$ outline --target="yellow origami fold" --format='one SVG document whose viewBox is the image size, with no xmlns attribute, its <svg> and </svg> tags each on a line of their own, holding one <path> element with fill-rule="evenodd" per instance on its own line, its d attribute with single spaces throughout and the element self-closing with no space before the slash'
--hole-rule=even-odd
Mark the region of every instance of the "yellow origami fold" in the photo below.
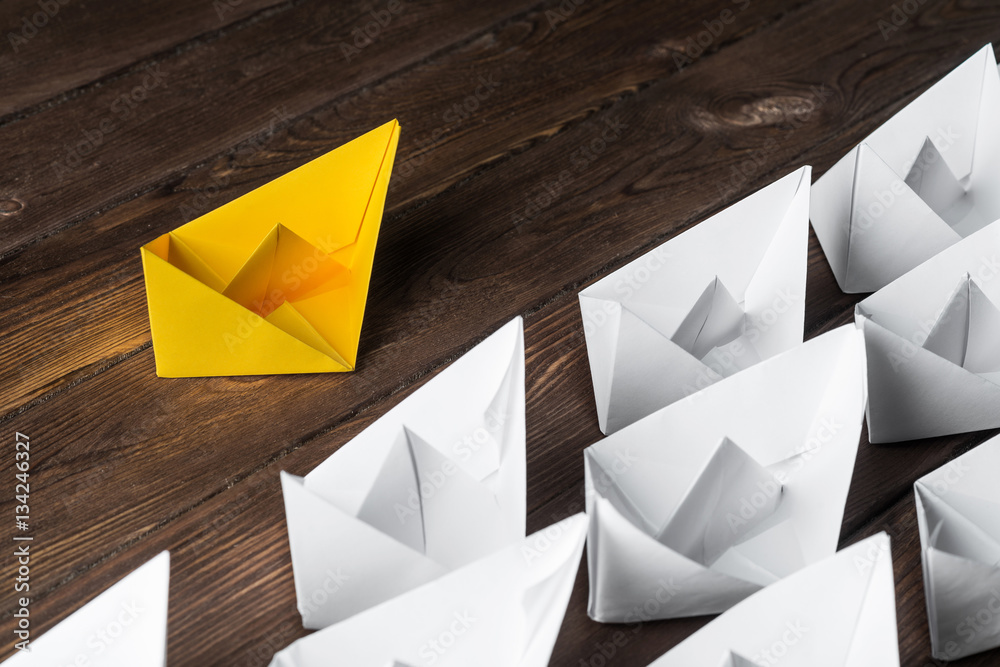
<svg viewBox="0 0 1000 667">
<path fill-rule="evenodd" d="M 354 370 L 377 237 L 399 135 L 399 124 L 394 120 L 247 194 L 152 241 L 141 248 L 157 375 L 164 377 L 220 376 L 349 371 Z"/>
</svg>

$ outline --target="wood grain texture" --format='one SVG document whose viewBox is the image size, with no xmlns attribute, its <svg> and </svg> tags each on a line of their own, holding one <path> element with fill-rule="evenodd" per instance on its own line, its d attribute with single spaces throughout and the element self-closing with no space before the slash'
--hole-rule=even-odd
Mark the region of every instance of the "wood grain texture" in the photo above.
<svg viewBox="0 0 1000 667">
<path fill-rule="evenodd" d="M 49 108 L 25 120 L 0 127 L 0 141 L 6 145 L 7 199 L 24 205 L 12 215 L 0 219 L 0 257 L 33 240 L 83 220 L 146 191 L 220 153 L 348 93 L 377 83 L 381 78 L 413 66 L 438 52 L 475 35 L 529 3 L 522 0 L 500 0 L 486 4 L 473 4 L 456 13 L 447 2 L 406 3 L 371 44 L 348 62 L 342 49 L 354 29 L 372 20 L 365 3 L 300 3 L 191 50 L 138 69 L 63 104 Z M 366 129 L 392 117 L 392 109 L 383 109 L 378 117 L 362 120 Z M 356 135 L 359 128 L 342 128 Z"/>
<path fill-rule="evenodd" d="M 576 291 L 802 163 L 821 173 L 871 130 L 987 41 L 1000 41 L 1000 5 L 927 1 L 898 31 L 882 34 L 893 3 L 860 0 L 661 2 L 551 2 L 407 2 L 375 41 L 348 63 L 339 45 L 383 3 L 244 2 L 227 26 L 211 25 L 212 4 L 147 2 L 133 11 L 134 31 L 84 49 L 75 37 L 115 14 L 117 2 L 74 13 L 72 0 L 20 53 L 9 110 L 30 109 L 0 118 L 0 341 L 0 420 L 5 434 L 32 434 L 34 526 L 39 563 L 32 580 L 37 630 L 46 629 L 163 548 L 172 550 L 169 665 L 265 665 L 274 651 L 303 634 L 296 610 L 277 471 L 304 474 L 430 377 L 517 313 L 526 316 L 529 531 L 583 509 L 581 450 L 599 439 Z M 199 212 L 210 210 L 394 116 L 404 129 L 377 254 L 357 373 L 341 375 L 164 380 L 155 377 L 137 247 Z M 981 433 L 893 446 L 871 446 L 863 436 L 840 539 L 846 545 L 883 528 L 893 537 L 901 653 L 906 667 L 931 663 L 911 489 L 913 480 L 992 435 Z M 595 623 L 586 618 L 586 564 L 582 565 L 551 664 L 594 664 L 602 646 L 624 630 L 627 640 L 605 664 L 645 665 L 708 620 L 651 622 L 634 629 Z M 806 308 L 807 338 L 849 321 L 857 298 L 840 293 L 815 238 L 811 235 Z M 101 125 L 117 98 L 141 85 L 153 65 L 166 74 L 115 131 L 68 172 L 52 166 L 83 133 Z M 692 38 L 728 9 L 734 17 L 702 54 L 676 66 Z M 2 598 L 0 635 L 11 636 L 13 600 Z M 609 127 L 615 136 L 597 152 L 581 152 Z M 446 113 L 487 85 L 466 115 Z M 988 666 L 1000 660 L 995 650 L 959 664 Z M 17 20 L 32 4 L 18 1 L 0 9 Z M 0 515 L 13 511 L 12 493 L 0 497 Z M 12 460 L 3 459 L 0 474 L 12 480 Z"/>
<path fill-rule="evenodd" d="M 129 72 L 157 61 L 168 59 L 177 52 L 206 44 L 227 31 L 237 30 L 269 13 L 276 13 L 294 4 L 285 0 L 176 0 L 170 3 L 145 0 L 118 3 L 71 0 L 9 0 L 0 7 L 0 25 L 4 37 L 0 54 L 0 124 L 28 116 L 81 94 L 87 87 L 107 84 Z"/>
<path fill-rule="evenodd" d="M 384 84 L 279 127 L 264 124 L 255 141 L 177 178 L 176 182 L 117 207 L 92 222 L 43 239 L 0 266 L 0 276 L 17 296 L 33 307 L 0 324 L 0 335 L 16 340 L 46 336 L 49 345 L 31 347 L 32 363 L 8 366 L 0 381 L 1 410 L 10 410 L 16 401 L 40 396 L 95 364 L 102 365 L 149 342 L 136 246 L 182 223 L 186 212 L 208 210 L 368 129 L 367 123 L 387 108 L 395 109 L 405 128 L 388 213 L 407 210 L 473 173 L 560 130 L 568 124 L 659 76 L 674 74 L 672 62 L 646 56 L 662 42 L 662 20 L 669 15 L 679 36 L 700 26 L 701 9 L 683 21 L 662 9 L 650 13 L 644 32 L 633 31 L 627 48 L 615 44 L 592 56 L 613 62 L 640 64 L 627 69 L 607 67 L 583 81 L 565 76 L 552 97 L 552 84 L 542 85 L 554 66 L 577 67 L 574 62 L 593 50 L 594 36 L 609 28 L 622 29 L 624 11 L 605 4 L 594 18 L 583 15 L 561 29 L 559 60 L 532 58 L 534 43 L 548 38 L 549 25 L 541 11 L 532 12 L 479 38 L 432 66 L 388 80 Z M 117 302 L 115 319 L 80 319 L 78 305 L 83 301 L 93 304 L 95 297 Z M 494 88 L 468 119 L 446 114 L 483 87 L 480 76 Z M 584 107 L 566 106 L 564 95 L 584 100 Z M 74 277 L 69 290 L 53 288 L 66 284 L 68 271 Z M 21 347 L 12 346 L 0 354 L 14 354 Z M 113 288 L 95 291 L 94 282 Z M 134 224 L 138 216 L 147 221 L 142 227 Z M 500 51 L 516 54 L 497 60 Z"/>
</svg>

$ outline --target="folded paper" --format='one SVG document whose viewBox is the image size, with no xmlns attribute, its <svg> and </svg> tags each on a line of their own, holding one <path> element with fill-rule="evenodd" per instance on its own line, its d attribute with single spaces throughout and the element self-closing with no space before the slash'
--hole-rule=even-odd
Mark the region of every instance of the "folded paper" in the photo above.
<svg viewBox="0 0 1000 667">
<path fill-rule="evenodd" d="M 301 167 L 150 242 L 141 249 L 157 374 L 163 377 L 219 376 L 351 371 L 355 366 L 374 253 L 399 134 L 399 124 L 394 120 Z"/>
<path fill-rule="evenodd" d="M 169 553 L 162 552 L 102 593 L 54 627 L 29 643 L 26 651 L 20 651 L 2 663 L 3 667 L 51 667 L 67 665 L 90 665 L 104 667 L 165 667 L 169 581 Z"/>
<path fill-rule="evenodd" d="M 835 552 L 858 445 L 865 402 L 863 340 L 858 330 L 845 325 L 713 385 L 687 399 L 671 405 L 585 449 L 585 479 L 590 526 L 588 536 L 589 616 L 601 622 L 627 622 L 720 613 L 760 589 Z"/>
<path fill-rule="evenodd" d="M 810 215 L 815 231 L 841 289 L 847 293 L 874 292 L 944 249 L 1000 217 L 1000 122 L 1000 75 L 991 45 L 987 45 L 886 122 L 823 175 L 813 187 Z"/>
<path fill-rule="evenodd" d="M 1000 221 L 970 235 L 860 302 L 856 308 L 856 323 L 863 329 L 866 341 L 869 396 L 868 415 L 869 439 L 874 443 L 886 443 L 1000 427 L 1000 241 Z"/>
<path fill-rule="evenodd" d="M 299 611 L 307 628 L 321 629 L 456 569 L 524 537 L 526 508 L 524 392 L 524 355 L 522 321 L 517 317 L 409 396 L 303 478 L 282 472 L 281 478 Z"/>
<path fill-rule="evenodd" d="M 424 665 L 502 667 L 544 667 L 548 663 L 576 577 L 586 532 L 586 517 L 580 513 L 406 593 L 293 643 L 275 656 L 270 667 L 325 667 L 336 663 L 356 667 L 392 667 Z"/>
<path fill-rule="evenodd" d="M 681 234 L 583 290 L 579 296 L 600 428 L 608 435 L 661 408 L 721 379 L 802 342 L 807 256 L 810 167 L 803 167 Z"/>
<path fill-rule="evenodd" d="M 927 608 L 933 657 L 947 662 L 1000 646 L 1000 489 L 997 485 L 997 475 L 1000 470 L 1000 437 L 996 437 L 916 481 L 915 490 Z"/>
<path fill-rule="evenodd" d="M 652 663 L 649 667 L 692 667 L 696 665 L 738 667 L 779 664 L 783 667 L 899 667 L 894 583 L 889 538 L 885 533 L 879 533 L 826 558 L 751 596 L 708 624 Z"/>
</svg>

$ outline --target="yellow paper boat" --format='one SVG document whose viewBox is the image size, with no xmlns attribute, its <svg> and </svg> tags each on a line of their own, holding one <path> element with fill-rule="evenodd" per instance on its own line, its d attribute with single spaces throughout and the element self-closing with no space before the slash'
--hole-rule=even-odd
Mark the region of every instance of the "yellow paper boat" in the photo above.
<svg viewBox="0 0 1000 667">
<path fill-rule="evenodd" d="M 374 253 L 399 134 L 399 124 L 394 120 L 207 214 L 155 239 L 141 249 L 157 374 L 162 377 L 194 377 L 351 371 L 355 366 Z"/>
</svg>

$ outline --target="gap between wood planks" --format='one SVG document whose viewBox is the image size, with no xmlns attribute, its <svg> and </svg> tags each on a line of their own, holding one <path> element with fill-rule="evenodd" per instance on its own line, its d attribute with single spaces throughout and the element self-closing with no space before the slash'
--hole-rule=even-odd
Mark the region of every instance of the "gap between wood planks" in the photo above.
<svg viewBox="0 0 1000 667">
<path fill-rule="evenodd" d="M 87 82 L 58 93 L 46 99 L 0 116 L 0 128 L 25 120 L 38 113 L 55 107 L 95 89 L 112 83 L 153 65 L 165 62 L 181 54 L 203 45 L 211 43 L 229 34 L 234 33 L 300 5 L 309 0 L 287 0 L 282 4 L 261 9 L 255 13 L 214 30 L 193 36 L 160 51 L 145 55 L 132 63 Z"/>
<path fill-rule="evenodd" d="M 401 388 L 405 387 L 414 380 L 411 379 L 410 381 L 404 382 L 401 386 L 394 390 L 384 394 L 382 397 L 377 398 L 374 400 L 362 405 L 363 406 L 356 410 L 354 414 L 357 414 L 358 411 L 366 410 L 385 399 L 385 398 L 394 394 Z M 612 266 L 619 265 L 631 258 L 633 256 L 643 251 L 641 250 L 635 251 L 625 258 L 624 259 L 620 258 L 616 262 L 612 264 Z M 308 437 L 301 441 L 295 446 L 286 451 L 293 451 L 297 448 L 310 441 L 315 435 Z M 431 365 L 430 369 L 435 369 L 440 367 L 443 363 L 439 363 L 434 365 Z M 547 300 L 547 303 L 552 303 L 559 300 L 558 296 L 554 299 Z M 335 427 L 336 424 L 342 423 L 342 420 L 337 422 L 332 426 L 328 427 L 326 430 L 328 430 Z M 564 291 L 563 294 L 564 295 L 574 291 L 570 289 Z M 543 306 L 538 306 L 537 308 L 531 310 L 532 312 L 536 312 Z M 419 374 L 413 377 L 417 378 L 423 374 Z M 768 172 L 769 174 L 774 172 Z M 759 178 L 765 178 L 763 176 Z M 646 245 L 652 245 L 651 243 Z M 424 371 L 425 374 L 428 371 Z M 281 456 L 277 457 L 281 459 Z M 265 468 L 268 464 L 265 464 Z"/>
<path fill-rule="evenodd" d="M 454 51 L 531 14 L 547 3 L 539 4 L 503 19 L 464 39 L 448 44 L 421 60 L 389 73 L 363 86 L 332 98 L 293 118 L 292 124 L 348 100 L 366 88 L 378 86 L 387 81 L 398 77 L 450 52 Z M 210 164 L 231 152 L 241 144 L 232 147 L 168 175 L 142 189 L 119 198 L 48 233 L 42 234 L 0 256 L 0 262 L 7 260 L 46 238 L 57 235 L 124 204 L 164 187 L 181 178 L 183 174 Z M 92 364 L 97 369 L 84 371 L 70 382 L 22 404 L 0 417 L 1 424 L 21 414 L 129 359 L 149 346 L 148 342 L 113 359 Z M 512 159 L 519 158 L 541 143 L 536 141 L 523 150 L 510 151 L 478 167 L 466 177 L 427 197 L 419 197 L 405 208 L 387 215 L 388 219 L 398 219 L 426 205 L 485 174 Z M 624 99 L 640 96 L 646 89 L 677 74 L 677 70 L 671 70 L 668 74 L 648 81 L 634 90 L 623 93 L 574 119 L 559 126 L 555 132 L 547 135 L 545 141 L 571 130 L 584 123 L 593 116 L 613 108 Z M 693 68 L 730 47 L 762 31 L 778 25 L 790 14 L 802 10 L 818 0 L 805 0 L 794 7 L 780 13 L 773 19 L 757 28 L 719 42 L 718 49 L 703 55 L 687 69 Z M 656 241 L 644 245 L 633 257 L 658 244 L 675 232 L 659 235 Z M 558 295 L 529 309 L 528 313 L 534 313 L 560 298 Z M 712 209 L 713 214 L 733 202 L 722 202 Z M 599 270 L 577 285 L 602 275 Z M 575 286 L 565 289 L 561 294 L 575 290 Z M 687 229 L 693 221 L 689 220 L 681 229 Z M 428 368 L 426 372 L 434 371 L 438 366 Z M 610 264 L 602 270 L 610 270 Z"/>
<path fill-rule="evenodd" d="M 97 209 L 70 220 L 59 227 L 39 235 L 5 252 L 0 252 L 0 263 L 19 254 L 29 247 L 49 237 L 54 236 L 105 213 L 119 206 L 164 187 L 181 178 L 184 174 L 205 166 L 231 153 L 256 135 L 249 137 L 200 161 L 185 165 L 182 169 L 178 169 L 140 189 L 111 201 Z M 295 116 L 289 116 L 289 123 L 295 123 L 316 113 L 343 102 L 370 88 L 407 73 L 451 51 L 459 49 L 490 32 L 534 11 L 529 9 L 496 22 L 467 38 L 446 44 L 424 58 L 392 71 L 374 80 L 335 96 Z M 242 29 L 302 4 L 308 0 L 293 0 L 281 9 L 251 22 L 251 17 L 242 22 L 238 29 Z M 132 66 L 106 81 L 102 80 L 93 85 L 88 85 L 88 90 L 139 71 L 158 60 L 150 59 L 142 67 Z M 199 46 L 216 40 L 212 39 L 192 44 L 187 48 L 178 47 L 170 51 L 172 58 Z M 219 30 L 216 39 L 237 30 Z M 0 122 L 0 128 L 6 123 Z"/>
<path fill-rule="evenodd" d="M 541 311 L 547 304 L 558 302 L 568 294 L 574 291 L 572 288 L 565 288 L 564 290 L 554 297 L 546 300 L 538 306 L 531 308 L 528 312 L 533 315 Z M 368 406 L 362 407 L 361 410 L 367 410 L 371 405 L 375 405 L 386 397 L 396 394 L 399 390 L 408 386 L 409 382 L 400 387 L 386 394 L 382 399 L 378 399 L 368 404 Z M 633 252 L 625 259 L 619 259 L 611 264 L 615 266 L 619 266 L 633 257 L 644 251 L 641 249 Z M 287 451 L 293 451 L 297 448 L 300 447 L 318 436 L 314 434 L 309 436 L 308 436 L 303 440 L 299 442 L 296 446 Z M 442 363 L 432 364 L 429 368 L 432 370 L 439 368 L 448 362 L 440 362 Z M 154 532 L 163 526 L 167 524 L 170 520 L 163 522 L 157 525 L 157 527 L 150 531 L 150 533 Z M 255 473 L 253 472 L 243 476 L 243 477 L 235 483 L 239 483 L 239 482 Z M 647 244 L 645 247 L 650 247 L 659 241 L 655 241 Z M 271 464 L 266 462 L 262 467 L 254 470 L 259 470 Z M 189 509 L 193 509 L 203 504 L 200 502 L 195 505 Z M 418 378 L 430 371 L 426 371 L 414 377 Z M 112 553 L 116 554 L 121 552 L 121 549 L 117 549 Z M 765 178 L 767 175 L 763 175 L 758 178 L 757 181 L 761 178 Z M 283 458 L 284 453 L 279 455 L 278 459 Z M 772 170 L 768 175 L 773 174 L 775 170 Z M 105 559 L 102 558 L 99 562 L 104 562 Z M 217 494 L 213 494 L 213 496 L 209 496 L 209 498 L 213 497 Z M 221 489 L 220 492 L 225 490 L 227 489 Z M 453 358 L 459 355 L 455 354 Z M 700 218 L 705 216 L 699 216 Z M 685 228 L 690 225 L 686 225 Z M 231 487 L 225 487 L 230 489 Z M 598 276 L 600 273 L 598 271 Z M 561 297 L 558 295 L 562 295 Z M 411 382 L 415 380 L 411 380 Z"/>
<path fill-rule="evenodd" d="M 362 404 L 346 416 L 301 440 L 294 445 L 283 450 L 249 472 L 240 476 L 233 482 L 161 522 L 135 538 L 124 543 L 110 553 L 103 556 L 83 569 L 79 569 L 56 586 L 51 587 L 42 593 L 42 597 L 64 583 L 89 570 L 159 530 L 179 517 L 199 507 L 221 493 L 260 471 L 323 434 L 328 432 L 404 390 L 422 377 L 446 365 L 472 347 L 472 343 L 459 351 L 403 381 L 390 391 Z M 647 86 L 638 91 L 623 94 L 583 116 L 576 121 L 563 126 L 556 134 L 560 134 L 578 125 L 593 115 L 612 108 L 623 99 L 640 94 Z M 455 187 L 475 179 L 513 157 L 508 155 L 481 168 L 444 192 L 451 191 Z M 554 298 L 549 299 L 529 309 L 531 315 L 541 311 L 546 305 L 555 303 L 576 291 L 572 288 L 565 288 Z M 770 22 L 763 28 L 745 34 L 738 39 L 727 42 L 717 51 L 702 57 L 701 60 L 707 60 L 710 56 L 721 52 L 725 45 L 731 45 L 761 30 L 773 27 L 776 22 Z M 89 379 L 149 346 L 145 345 L 109 364 L 104 364 L 100 370 L 87 376 Z M 392 215 L 396 216 L 404 215 L 409 211 L 425 205 L 436 197 L 441 196 L 442 192 L 431 198 L 419 201 L 401 212 Z M 643 248 L 606 266 L 605 270 L 610 270 L 612 266 L 620 265 L 653 244 L 646 244 Z M 46 395 L 45 400 L 60 392 L 57 390 Z M 520 151 L 517 156 L 523 155 L 526 151 Z M 715 210 L 724 206 L 720 203 Z M 690 226 L 692 218 L 685 227 Z M 514 19 L 508 18 L 506 23 Z M 79 385 L 79 381 L 71 386 Z M 18 414 L 24 411 L 19 409 Z M 10 419 L 9 414 L 5 421 Z"/>
</svg>

